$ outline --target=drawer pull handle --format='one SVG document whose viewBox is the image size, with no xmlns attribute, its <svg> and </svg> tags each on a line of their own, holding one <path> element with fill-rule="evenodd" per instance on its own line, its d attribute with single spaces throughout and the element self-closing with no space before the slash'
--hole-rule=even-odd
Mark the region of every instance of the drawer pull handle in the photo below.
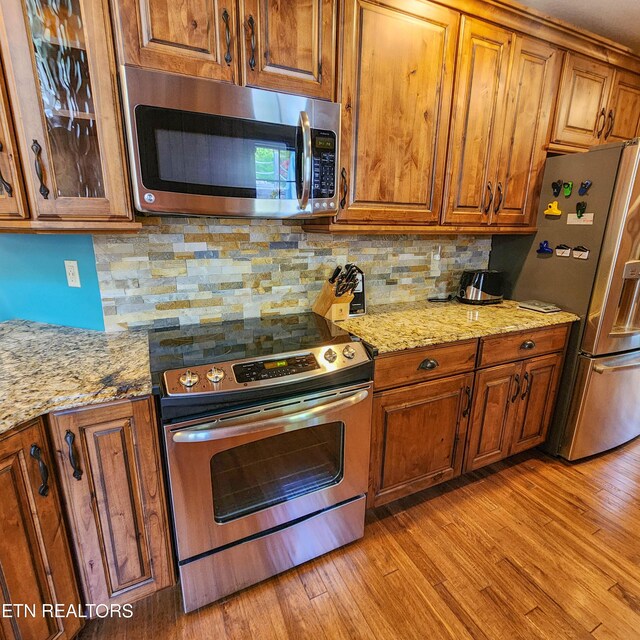
<svg viewBox="0 0 640 640">
<path fill-rule="evenodd" d="M 462 416 L 466 418 L 469 415 L 471 407 L 472 401 L 472 397 L 471 388 L 468 386 L 466 386 L 464 391 L 467 397 L 467 404 L 465 408 L 462 413 Z"/>
<path fill-rule="evenodd" d="M 73 476 L 76 480 L 80 481 L 82 477 L 82 471 L 79 466 L 75 456 L 74 445 L 75 436 L 74 433 L 67 429 L 64 439 L 68 446 L 68 456 L 69 462 L 73 470 Z"/>
<path fill-rule="evenodd" d="M 38 489 L 38 493 L 43 497 L 47 496 L 49 492 L 49 471 L 46 464 L 42 458 L 42 453 L 40 447 L 34 443 L 30 449 L 30 455 L 37 461 L 41 477 L 42 483 Z"/>
<path fill-rule="evenodd" d="M 514 394 L 511 399 L 511 403 L 514 403 L 520 394 L 521 387 L 521 383 L 519 374 L 516 374 L 514 379 L 517 386 L 516 390 Z"/>
<path fill-rule="evenodd" d="M 526 340 L 526 341 L 522 343 L 520 348 L 524 350 L 530 350 L 535 348 L 536 344 L 534 341 L 530 340 Z"/>
<path fill-rule="evenodd" d="M 417 370 L 425 370 L 427 371 L 436 369 L 439 365 L 438 361 L 434 359 L 427 358 L 420 363 Z"/>
</svg>

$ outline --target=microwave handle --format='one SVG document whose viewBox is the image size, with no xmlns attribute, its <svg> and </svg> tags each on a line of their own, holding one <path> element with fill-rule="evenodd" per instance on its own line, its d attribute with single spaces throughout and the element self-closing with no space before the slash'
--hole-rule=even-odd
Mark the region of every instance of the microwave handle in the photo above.
<svg viewBox="0 0 640 640">
<path fill-rule="evenodd" d="M 175 431 L 172 438 L 175 443 L 194 443 L 212 441 L 261 432 L 279 426 L 282 432 L 290 431 L 305 427 L 315 426 L 321 419 L 323 414 L 352 406 L 361 402 L 369 396 L 369 391 L 365 389 L 353 393 L 338 400 L 330 401 L 306 410 L 286 415 L 278 415 L 260 420 L 249 420 L 240 424 L 231 426 L 215 426 L 209 429 L 200 427 Z"/>
<path fill-rule="evenodd" d="M 300 111 L 299 124 L 302 131 L 302 191 L 299 200 L 299 209 L 305 209 L 309 201 L 311 189 L 312 163 L 312 150 L 311 129 L 308 114 L 304 111 Z"/>
</svg>

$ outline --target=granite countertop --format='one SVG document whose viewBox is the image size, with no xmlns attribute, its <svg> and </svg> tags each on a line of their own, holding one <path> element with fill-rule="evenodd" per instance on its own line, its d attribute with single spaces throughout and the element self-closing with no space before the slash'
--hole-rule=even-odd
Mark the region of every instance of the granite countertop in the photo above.
<svg viewBox="0 0 640 640">
<path fill-rule="evenodd" d="M 560 312 L 548 314 L 520 309 L 515 301 L 505 301 L 499 304 L 483 306 L 474 306 L 456 302 L 438 303 L 427 302 L 387 305 L 369 308 L 365 316 L 348 319 L 336 324 L 377 348 L 380 354 L 443 343 L 548 326 L 576 321 L 578 317 L 572 313 Z"/>
<path fill-rule="evenodd" d="M 22 321 L 0 322 L 0 434 L 21 423 L 52 411 L 151 394 L 151 382 L 147 333 L 143 331 L 132 331 L 110 334 L 101 332 Z"/>
</svg>

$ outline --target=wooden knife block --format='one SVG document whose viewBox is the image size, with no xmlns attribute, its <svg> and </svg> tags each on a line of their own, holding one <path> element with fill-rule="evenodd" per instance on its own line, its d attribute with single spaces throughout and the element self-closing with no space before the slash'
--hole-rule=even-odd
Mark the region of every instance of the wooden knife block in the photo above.
<svg viewBox="0 0 640 640">
<path fill-rule="evenodd" d="M 325 281 L 321 291 L 312 308 L 313 312 L 323 316 L 331 321 L 338 321 L 347 319 L 349 314 L 349 307 L 354 295 L 350 293 L 337 297 L 335 291 L 335 286 L 331 285 L 328 281 Z"/>
</svg>

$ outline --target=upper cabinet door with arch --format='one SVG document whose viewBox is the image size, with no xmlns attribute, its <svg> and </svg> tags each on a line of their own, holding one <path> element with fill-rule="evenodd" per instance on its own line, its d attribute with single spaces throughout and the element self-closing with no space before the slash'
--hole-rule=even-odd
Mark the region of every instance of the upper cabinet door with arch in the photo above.
<svg viewBox="0 0 640 640">
<path fill-rule="evenodd" d="M 437 222 L 441 208 L 459 15 L 456 11 L 428 2 L 389 0 L 374 3 L 367 0 L 348 0 L 345 4 L 344 29 L 345 35 L 342 76 L 341 203 L 340 222 L 399 224 L 432 224 Z"/>
<path fill-rule="evenodd" d="M 243 83 L 250 86 L 306 95 L 319 98 L 333 99 L 335 95 L 335 80 L 337 41 L 337 0 L 241 0 L 244 35 L 243 60 Z"/>
<path fill-rule="evenodd" d="M 107 6 L 101 2 L 90 0 L 14 0 L 2 3 L 0 13 L 0 44 L 16 130 L 16 135 L 25 173 L 25 184 L 35 223 L 83 222 L 88 229 L 91 223 L 113 223 L 130 222 L 132 217 L 124 157 L 124 145 L 115 80 L 115 67 Z"/>
<path fill-rule="evenodd" d="M 604 142 L 611 142 L 628 140 L 640 134 L 640 76 L 630 72 L 616 70 L 614 81 L 608 108 L 606 128 L 602 137 Z"/>
<path fill-rule="evenodd" d="M 114 17 L 120 62 L 141 67 L 230 82 L 238 82 L 236 22 L 236 0 L 116 0 L 111 2 Z"/>
<path fill-rule="evenodd" d="M 552 143 L 577 147 L 589 147 L 604 141 L 603 135 L 606 129 L 607 113 L 607 105 L 614 75 L 614 68 L 570 52 L 566 54 L 558 97 Z"/>
</svg>

